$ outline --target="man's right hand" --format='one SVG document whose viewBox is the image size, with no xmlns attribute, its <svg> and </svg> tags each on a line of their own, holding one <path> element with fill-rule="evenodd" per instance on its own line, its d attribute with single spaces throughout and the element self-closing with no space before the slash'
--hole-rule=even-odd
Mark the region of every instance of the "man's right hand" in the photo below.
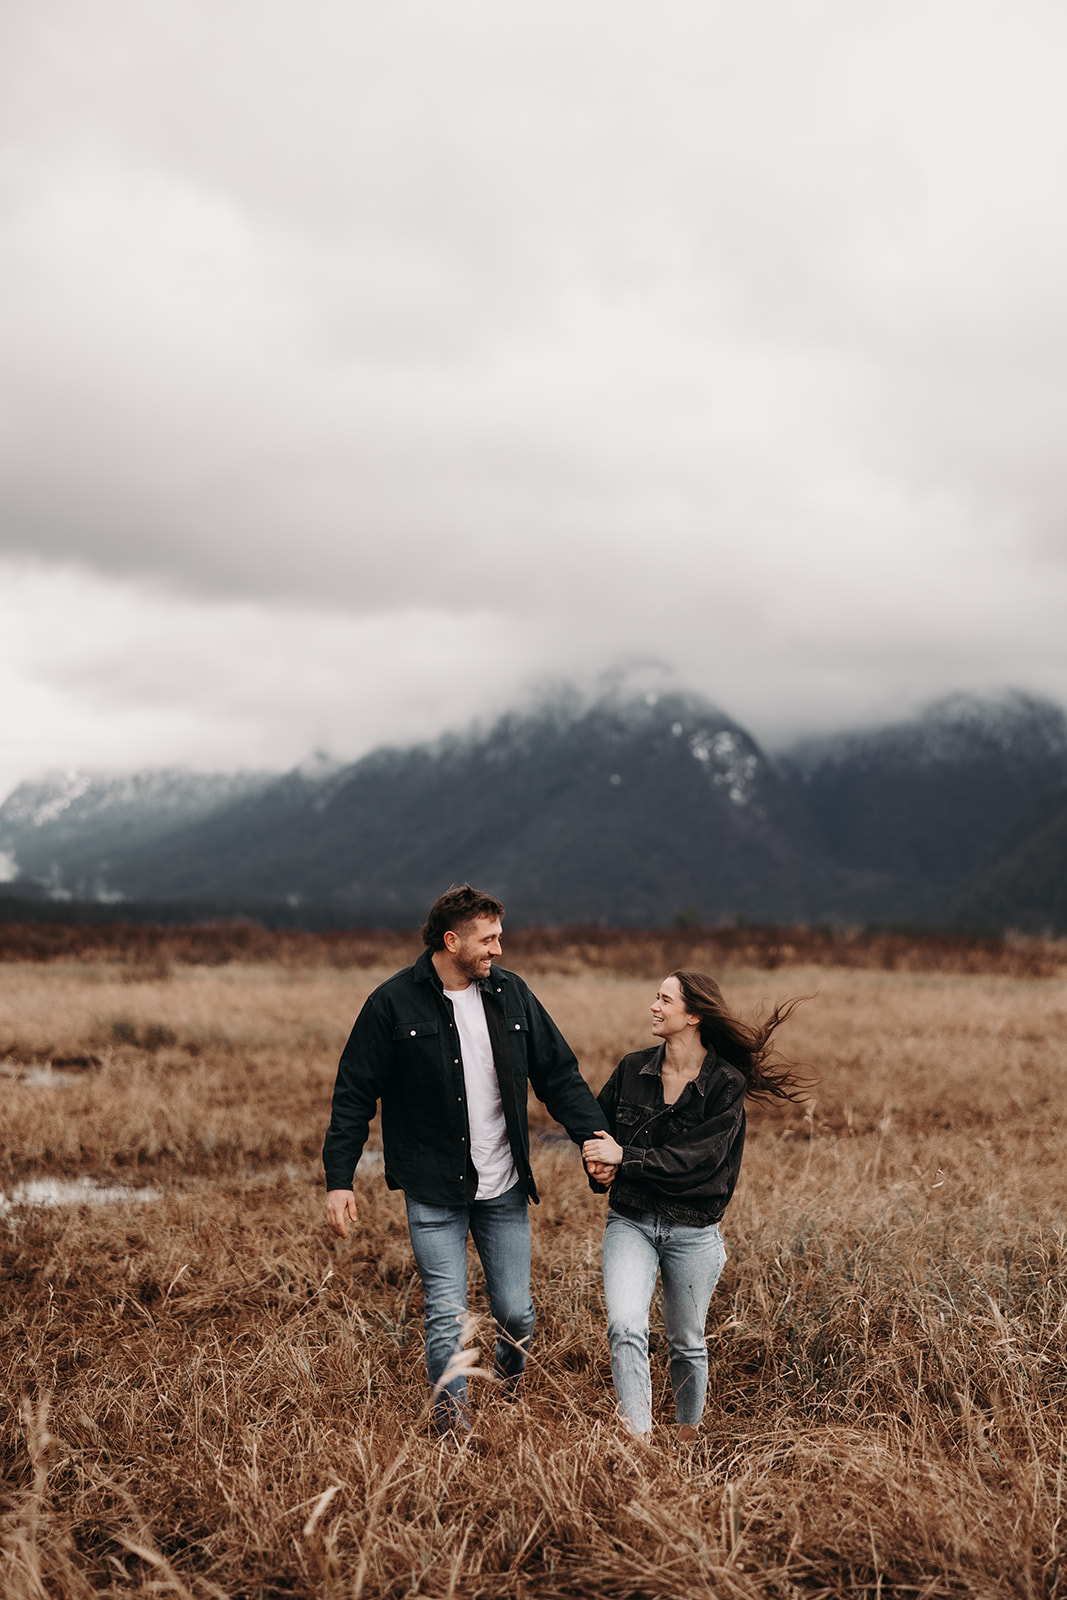
<svg viewBox="0 0 1067 1600">
<path fill-rule="evenodd" d="M 354 1224 L 358 1224 L 358 1213 L 353 1190 L 331 1190 L 326 1194 L 325 1206 L 327 1223 L 331 1231 L 342 1239 L 346 1239 L 348 1235 L 348 1219 Z"/>
</svg>

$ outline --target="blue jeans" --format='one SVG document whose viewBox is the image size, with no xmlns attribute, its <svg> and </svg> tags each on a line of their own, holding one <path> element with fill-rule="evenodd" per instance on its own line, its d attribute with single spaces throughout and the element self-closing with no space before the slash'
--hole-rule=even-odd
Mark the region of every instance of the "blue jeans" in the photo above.
<svg viewBox="0 0 1067 1600">
<path fill-rule="evenodd" d="M 462 1325 L 467 1309 L 467 1269 L 466 1240 L 469 1233 L 481 1258 L 491 1310 L 497 1330 L 494 1370 L 497 1376 L 514 1384 L 524 1369 L 536 1319 L 530 1293 L 530 1234 L 527 1193 L 520 1182 L 499 1197 L 457 1206 L 434 1206 L 405 1197 L 409 1231 L 425 1299 L 425 1358 L 430 1385 L 435 1388 L 460 1344 Z M 466 1383 L 461 1373 L 445 1384 L 435 1405 L 435 1421 L 440 1431 L 465 1423 Z"/>
<path fill-rule="evenodd" d="M 650 1305 L 658 1271 L 662 1275 L 664 1318 L 677 1423 L 698 1426 L 703 1412 L 708 1378 L 705 1324 L 709 1302 L 727 1257 L 719 1225 L 688 1226 L 656 1216 L 635 1221 L 608 1210 L 603 1246 L 603 1269 L 613 1381 L 622 1417 L 632 1432 L 649 1433 L 652 1425 L 652 1400 L 648 1350 Z"/>
</svg>

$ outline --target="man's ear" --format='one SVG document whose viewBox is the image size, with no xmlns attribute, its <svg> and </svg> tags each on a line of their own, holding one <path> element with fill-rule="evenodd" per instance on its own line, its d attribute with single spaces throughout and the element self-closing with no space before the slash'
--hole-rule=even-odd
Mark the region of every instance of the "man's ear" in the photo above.
<svg viewBox="0 0 1067 1600">
<path fill-rule="evenodd" d="M 459 937 L 454 931 L 449 930 L 445 932 L 443 936 L 445 948 L 451 953 L 454 953 L 460 942 Z"/>
</svg>

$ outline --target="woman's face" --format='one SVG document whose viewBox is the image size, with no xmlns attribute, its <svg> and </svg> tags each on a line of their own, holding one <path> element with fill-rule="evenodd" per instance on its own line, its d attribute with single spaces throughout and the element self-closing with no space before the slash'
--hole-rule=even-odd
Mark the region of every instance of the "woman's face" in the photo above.
<svg viewBox="0 0 1067 1600">
<path fill-rule="evenodd" d="M 682 998 L 680 984 L 676 977 L 672 976 L 664 979 L 650 1008 L 652 1016 L 652 1032 L 656 1037 L 667 1040 L 683 1035 L 691 1028 L 697 1034 L 699 1027 L 699 1018 L 686 1011 Z"/>
</svg>

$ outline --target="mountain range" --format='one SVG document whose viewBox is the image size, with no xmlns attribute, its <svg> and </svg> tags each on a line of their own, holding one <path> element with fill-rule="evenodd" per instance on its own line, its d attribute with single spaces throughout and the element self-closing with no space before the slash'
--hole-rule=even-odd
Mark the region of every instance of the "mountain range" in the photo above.
<svg viewBox="0 0 1067 1600">
<path fill-rule="evenodd" d="M 640 692 L 621 684 L 590 701 L 571 691 L 491 724 L 408 749 L 384 748 L 348 764 L 317 757 L 287 774 L 197 775 L 180 770 L 117 776 L 73 772 L 21 785 L 0 805 L 0 858 L 8 896 L 154 909 L 168 918 L 240 912 L 268 920 L 412 927 L 444 886 L 469 879 L 499 895 L 519 923 L 645 926 L 729 921 L 895 921 L 1037 928 L 1067 926 L 1067 718 L 1060 707 L 1021 692 L 945 698 L 909 721 L 795 744 L 772 755 L 724 711 L 689 691 Z"/>
</svg>

